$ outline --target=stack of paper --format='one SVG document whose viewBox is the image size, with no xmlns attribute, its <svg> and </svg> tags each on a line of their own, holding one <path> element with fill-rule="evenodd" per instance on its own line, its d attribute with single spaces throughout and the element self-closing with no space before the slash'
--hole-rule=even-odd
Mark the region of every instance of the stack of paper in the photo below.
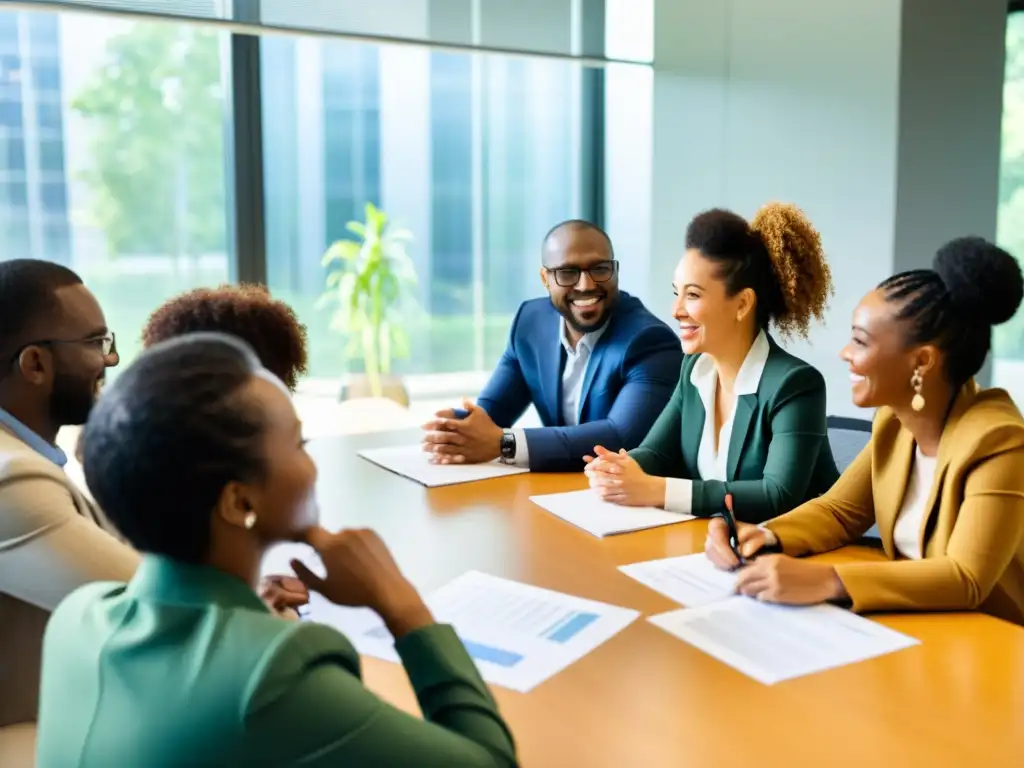
<svg viewBox="0 0 1024 768">
<path fill-rule="evenodd" d="M 648 618 L 651 623 L 764 684 L 769 684 L 882 655 L 918 644 L 917 640 L 832 605 L 796 607 L 765 603 L 735 594 L 736 575 L 716 569 L 702 553 L 621 566 L 620 571 L 689 608 L 670 612 Z"/>
<path fill-rule="evenodd" d="M 532 496 L 531 501 L 558 517 L 596 536 L 601 537 L 669 525 L 694 519 L 692 515 L 681 514 L 650 507 L 637 507 L 621 506 L 604 501 L 593 491 L 588 489 L 574 492 Z"/>
<path fill-rule="evenodd" d="M 359 456 L 385 469 L 417 482 L 427 487 L 435 487 L 465 483 L 525 473 L 530 470 L 524 468 L 506 465 L 496 461 L 482 464 L 433 464 L 421 445 L 366 449 L 357 452 Z"/>
<path fill-rule="evenodd" d="M 637 618 L 640 612 L 563 594 L 477 572 L 467 572 L 434 593 L 427 602 L 437 620 L 453 626 L 486 681 L 525 693 L 593 650 Z M 336 606 L 315 594 L 310 606 L 309 619 L 331 625 L 344 632 L 360 653 L 395 662 L 399 660 L 390 634 L 376 614 L 366 609 L 349 609 Z"/>
</svg>

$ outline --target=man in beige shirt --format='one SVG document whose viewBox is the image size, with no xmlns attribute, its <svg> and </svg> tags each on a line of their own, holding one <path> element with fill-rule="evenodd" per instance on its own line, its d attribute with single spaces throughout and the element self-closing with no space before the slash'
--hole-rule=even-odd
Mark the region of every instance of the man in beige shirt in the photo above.
<svg viewBox="0 0 1024 768">
<path fill-rule="evenodd" d="M 0 765 L 30 764 L 38 697 L 40 649 L 43 631 L 50 612 L 69 592 L 90 581 L 130 579 L 140 558 L 63 472 L 66 457 L 55 441 L 61 426 L 82 424 L 86 420 L 108 367 L 118 364 L 113 338 L 98 302 L 75 273 L 59 265 L 37 260 L 0 261 L 0 475 L 0 691 Z"/>
</svg>

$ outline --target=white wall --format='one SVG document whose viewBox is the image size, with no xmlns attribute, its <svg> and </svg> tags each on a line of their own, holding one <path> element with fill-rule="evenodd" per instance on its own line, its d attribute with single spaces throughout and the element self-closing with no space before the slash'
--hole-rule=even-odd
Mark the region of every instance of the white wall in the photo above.
<svg viewBox="0 0 1024 768">
<path fill-rule="evenodd" d="M 958 233 L 994 237 L 1006 4 L 1001 0 L 903 0 L 861 0 L 855 4 L 815 0 L 656 0 L 649 237 L 622 222 L 634 221 L 639 207 L 622 189 L 610 186 L 610 231 L 621 253 L 650 252 L 647 269 L 624 269 L 624 287 L 642 296 L 653 310 L 670 320 L 669 278 L 682 250 L 686 224 L 697 211 L 723 205 L 750 217 L 764 201 L 782 200 L 799 204 L 820 229 L 837 285 L 825 326 L 814 330 L 810 341 L 786 345 L 820 369 L 829 383 L 829 412 L 858 415 L 848 396 L 846 367 L 836 356 L 848 337 L 849 316 L 861 295 L 895 270 L 929 265 L 936 245 Z M 609 91 L 609 113 L 617 110 Z"/>
</svg>

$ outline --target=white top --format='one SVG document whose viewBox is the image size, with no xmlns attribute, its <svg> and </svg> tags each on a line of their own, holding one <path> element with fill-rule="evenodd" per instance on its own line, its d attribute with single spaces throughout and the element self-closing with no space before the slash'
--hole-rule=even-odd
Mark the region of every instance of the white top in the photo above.
<svg viewBox="0 0 1024 768">
<path fill-rule="evenodd" d="M 925 512 L 925 506 L 928 500 L 934 479 L 938 457 L 925 457 L 917 447 L 914 455 L 909 480 L 901 508 L 896 521 L 893 535 L 895 550 L 905 557 L 911 559 L 919 559 L 923 558 L 921 535 L 921 527 Z"/>
<path fill-rule="evenodd" d="M 702 354 L 691 369 L 690 382 L 697 389 L 705 411 L 704 425 L 698 452 L 697 470 L 700 480 L 726 480 L 728 455 L 734 420 L 735 406 L 719 432 L 717 451 L 715 445 L 715 412 L 718 375 L 712 356 Z M 771 348 L 763 329 L 755 339 L 740 368 L 734 384 L 735 397 L 756 393 Z M 664 506 L 666 510 L 690 514 L 692 506 L 692 480 L 666 477 Z"/>
<path fill-rule="evenodd" d="M 582 336 L 574 350 L 568 338 L 564 319 L 559 316 L 559 334 L 560 342 L 566 353 L 566 361 L 562 376 L 562 401 L 561 405 L 563 421 L 566 426 L 576 426 L 579 422 L 579 414 L 582 403 L 582 389 L 588 365 L 595 347 L 608 326 L 607 322 L 598 329 Z M 516 456 L 514 462 L 514 466 L 529 467 L 529 456 L 528 443 L 523 429 L 512 429 L 516 442 Z"/>
</svg>

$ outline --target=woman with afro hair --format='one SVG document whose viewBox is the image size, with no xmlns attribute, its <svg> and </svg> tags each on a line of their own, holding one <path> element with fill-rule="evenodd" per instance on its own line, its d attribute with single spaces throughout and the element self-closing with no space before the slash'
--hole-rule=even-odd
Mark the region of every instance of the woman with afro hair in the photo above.
<svg viewBox="0 0 1024 768">
<path fill-rule="evenodd" d="M 608 502 L 636 506 L 653 506 L 701 517 L 722 515 L 730 504 L 736 519 L 759 524 L 827 491 L 839 475 L 827 438 L 825 381 L 818 369 L 784 351 L 768 333 L 772 325 L 782 337 L 807 336 L 812 320 L 821 320 L 833 285 L 818 233 L 797 206 L 770 202 L 750 221 L 730 211 L 715 208 L 695 216 L 686 229 L 685 251 L 675 271 L 673 315 L 678 322 L 685 356 L 676 392 L 641 445 L 630 453 L 612 453 L 599 446 L 586 459 L 590 485 Z"/>
<path fill-rule="evenodd" d="M 262 365 L 281 380 L 290 391 L 294 391 L 300 379 L 307 372 L 307 331 L 289 305 L 272 297 L 265 287 L 253 284 L 241 284 L 191 290 L 171 299 L 151 314 L 143 333 L 143 344 L 147 348 L 159 342 L 188 333 L 204 331 L 225 333 L 241 339 L 255 351 Z"/>
<path fill-rule="evenodd" d="M 147 348 L 161 341 L 193 332 L 221 332 L 240 338 L 254 350 L 264 367 L 280 379 L 292 393 L 296 390 L 299 379 L 307 372 L 307 331 L 289 305 L 273 298 L 265 287 L 255 284 L 226 285 L 213 288 L 198 288 L 173 297 L 151 314 L 142 333 L 143 346 Z M 75 455 L 80 463 L 83 450 L 82 439 L 85 432 L 79 432 L 75 448 Z"/>
</svg>

